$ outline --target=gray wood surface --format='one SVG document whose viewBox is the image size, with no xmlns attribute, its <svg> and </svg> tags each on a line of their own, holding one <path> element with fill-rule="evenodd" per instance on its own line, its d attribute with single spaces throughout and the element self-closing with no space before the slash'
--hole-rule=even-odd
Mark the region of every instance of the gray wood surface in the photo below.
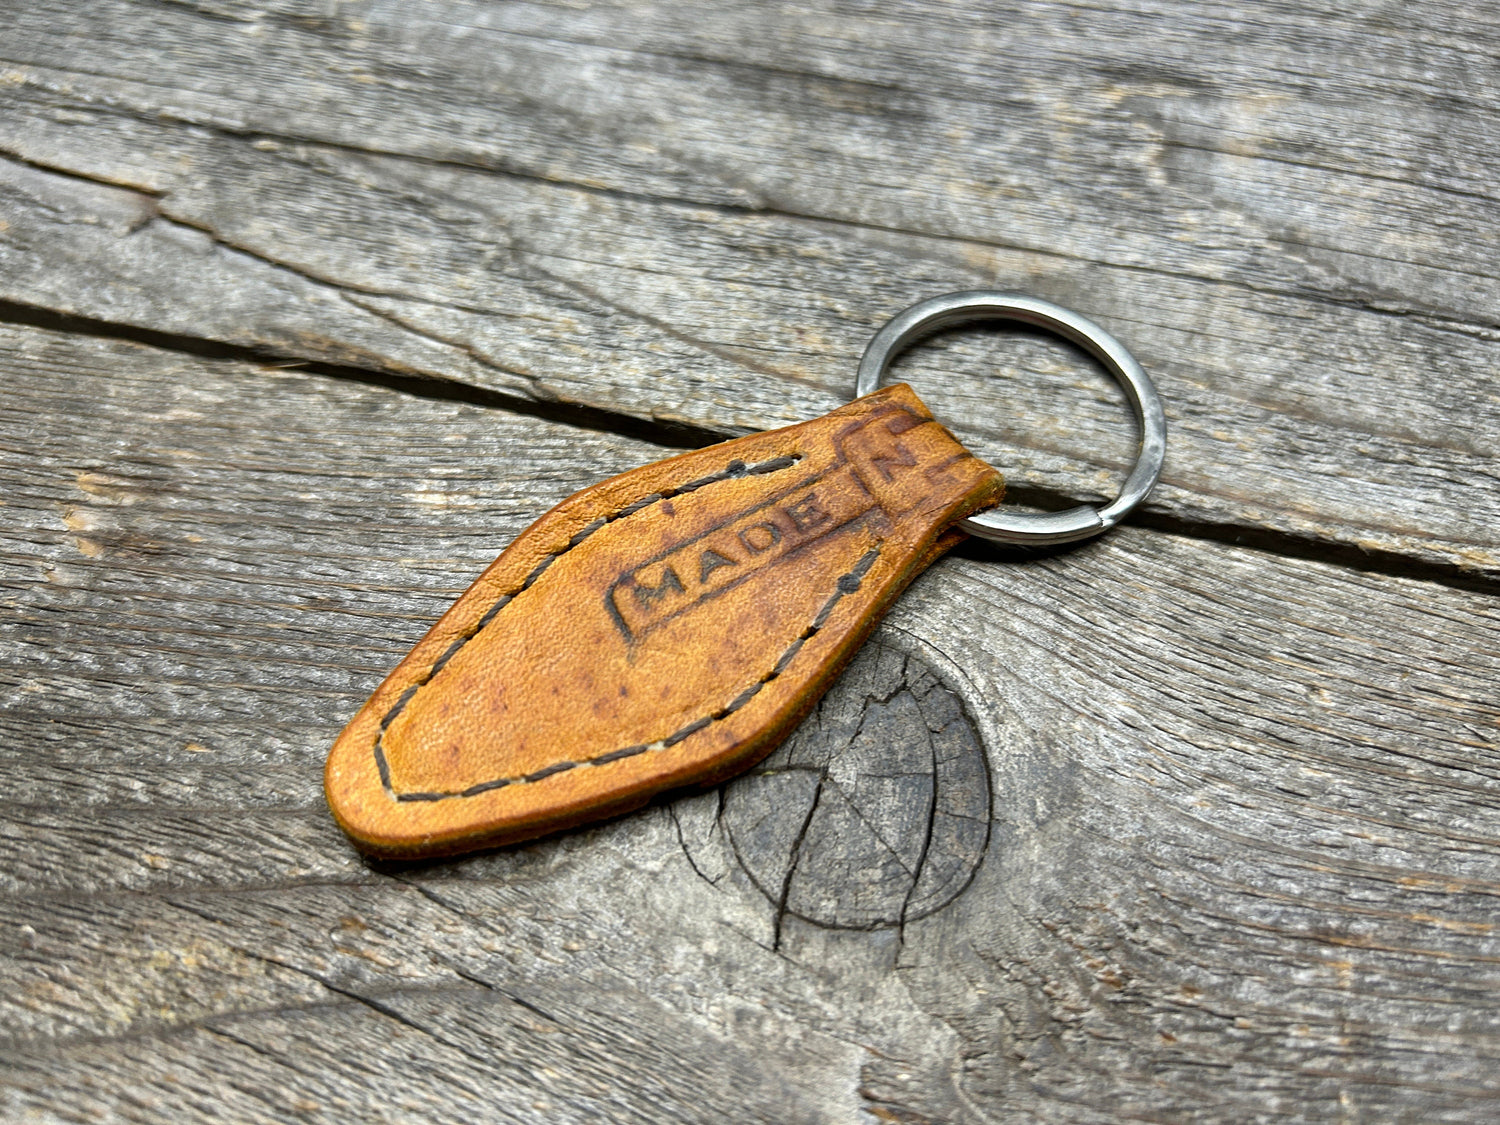
<svg viewBox="0 0 1500 1125">
<path fill-rule="evenodd" d="M 142 2 L 8 5 L 0 29 L 0 1115 L 19 1120 L 1014 1122 L 1211 1121 L 1486 1122 L 1500 1114 L 1500 469 L 1500 269 L 1500 26 L 1490 9 L 1454 4 L 824 5 L 187 4 Z M 513 534 L 570 491 L 683 446 L 800 419 L 842 402 L 869 331 L 911 299 L 974 284 L 1033 291 L 1091 314 L 1128 342 L 1160 383 L 1174 428 L 1165 485 L 1129 527 L 1072 551 L 1023 559 L 969 546 L 922 577 L 799 733 L 753 774 L 594 828 L 462 860 L 404 867 L 363 862 L 330 822 L 320 791 L 326 746 L 380 678 Z M 1028 333 L 975 329 L 936 339 L 899 366 L 942 416 L 1035 502 L 1106 495 L 1131 455 L 1116 393 L 1071 348 Z"/>
</svg>

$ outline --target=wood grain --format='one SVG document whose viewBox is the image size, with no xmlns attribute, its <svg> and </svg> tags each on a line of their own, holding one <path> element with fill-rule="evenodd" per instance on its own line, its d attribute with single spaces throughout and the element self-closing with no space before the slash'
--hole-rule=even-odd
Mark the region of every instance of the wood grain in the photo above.
<svg viewBox="0 0 1500 1125">
<path fill-rule="evenodd" d="M 6 1113 L 47 1119 L 808 1121 L 1485 1120 L 1497 1099 L 1495 849 L 1500 836 L 1496 607 L 1492 595 L 1134 528 L 1050 558 L 950 557 L 919 581 L 809 724 L 757 774 L 598 827 L 462 861 L 404 869 L 361 862 L 331 823 L 318 790 L 322 754 L 348 714 L 501 543 L 562 494 L 660 452 L 638 441 L 346 379 L 187 356 L 127 343 L 14 327 L 0 330 L 3 589 L 4 836 L 0 1076 Z M 894 908 L 945 871 L 956 871 L 930 909 Z"/>
<path fill-rule="evenodd" d="M 43 0 L 0 12 L 0 1118 L 48 1121 L 719 1122 L 1491 1122 L 1500 1104 L 1499 480 L 1500 24 L 1492 7 L 1450 1 L 1208 5 L 1187 0 L 737 4 Z M 970 285 L 1027 290 L 1092 315 L 1130 345 L 1163 389 L 1172 428 L 1167 476 L 1146 510 L 1105 539 L 1041 557 L 966 548 L 923 577 L 797 734 L 751 775 L 593 828 L 459 861 L 404 867 L 363 862 L 331 822 L 319 786 L 328 744 L 377 683 L 508 540 L 564 495 L 681 447 L 810 418 L 844 401 L 870 331 L 911 300 Z M 1108 494 L 1131 456 L 1119 395 L 1067 345 L 1023 332 L 975 328 L 931 340 L 897 370 L 966 442 L 1044 506 Z"/>
<path fill-rule="evenodd" d="M 1492 14 L 1457 5 L 1276 7 L 1246 15 L 1178 2 L 1110 9 L 1033 0 L 961 15 L 940 6 L 763 8 L 505 5 L 165 5 L 31 5 L 8 14 L 0 299 L 112 324 L 390 372 L 424 374 L 638 419 L 681 421 L 725 436 L 810 418 L 845 399 L 856 357 L 873 327 L 914 298 L 975 285 L 1027 289 L 1096 316 L 1134 348 L 1166 392 L 1175 436 L 1164 486 L 1151 503 L 1161 526 L 1288 544 L 1332 544 L 1434 574 L 1496 575 L 1497 336 L 1494 54 L 1500 35 Z M 1111 391 L 1066 348 L 1025 338 L 1000 346 L 968 334 L 911 362 L 916 387 L 975 449 L 1048 498 L 1106 495 L 1130 456 Z M 1003 356 L 1006 385 L 986 378 Z"/>
</svg>

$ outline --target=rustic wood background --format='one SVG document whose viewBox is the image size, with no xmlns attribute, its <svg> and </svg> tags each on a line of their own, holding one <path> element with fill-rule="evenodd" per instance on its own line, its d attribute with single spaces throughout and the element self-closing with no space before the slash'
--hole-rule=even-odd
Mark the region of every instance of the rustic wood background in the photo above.
<svg viewBox="0 0 1500 1125">
<path fill-rule="evenodd" d="M 13 1121 L 751 1122 L 1487 1122 L 1500 1117 L 1500 468 L 1500 13 L 1484 3 L 1378 0 L 728 4 L 34 0 L 3 5 L 0 58 L 0 1114 Z M 756 774 L 587 830 L 459 861 L 400 867 L 363 862 L 326 815 L 320 769 L 330 740 L 387 670 L 510 537 L 566 493 L 665 452 L 812 416 L 844 400 L 871 329 L 915 298 L 973 285 L 1027 290 L 1081 310 L 1125 339 L 1160 383 L 1173 429 L 1165 482 L 1129 527 L 1071 551 L 1016 558 L 971 545 L 924 576 L 809 722 Z M 899 367 L 954 429 L 1044 507 L 1107 494 L 1132 452 L 1118 393 L 1072 349 L 1037 334 L 978 328 L 939 337 Z"/>
</svg>

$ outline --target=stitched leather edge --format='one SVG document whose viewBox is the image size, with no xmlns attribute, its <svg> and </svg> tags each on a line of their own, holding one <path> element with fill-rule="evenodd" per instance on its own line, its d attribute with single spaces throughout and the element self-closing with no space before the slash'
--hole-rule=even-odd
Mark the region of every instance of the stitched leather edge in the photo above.
<svg viewBox="0 0 1500 1125">
<path fill-rule="evenodd" d="M 859 581 L 878 557 L 878 550 L 869 552 L 849 573 L 838 579 L 838 592 L 822 609 L 812 625 L 779 658 L 773 670 L 720 711 L 691 723 L 659 742 L 625 747 L 582 762 L 557 762 L 525 776 L 489 780 L 456 792 L 398 793 L 393 790 L 382 743 L 387 729 L 425 686 L 517 596 L 532 586 L 557 559 L 563 556 L 606 525 L 649 508 L 655 504 L 725 480 L 774 473 L 793 467 L 802 459 L 800 454 L 789 454 L 748 466 L 741 460 L 732 460 L 722 471 L 637 499 L 615 511 L 596 518 L 575 534 L 564 548 L 546 555 L 514 591 L 500 595 L 470 631 L 456 639 L 417 682 L 406 689 L 381 720 L 372 748 L 382 787 L 396 801 L 434 801 L 475 796 L 513 784 L 533 783 L 582 765 L 600 765 L 672 746 L 746 705 L 763 686 L 779 675 L 802 645 L 821 628 L 838 599 L 859 589 Z"/>
</svg>

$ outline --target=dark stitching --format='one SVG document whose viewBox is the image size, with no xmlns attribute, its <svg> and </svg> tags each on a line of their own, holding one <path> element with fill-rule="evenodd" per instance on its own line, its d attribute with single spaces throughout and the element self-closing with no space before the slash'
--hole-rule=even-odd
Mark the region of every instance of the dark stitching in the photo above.
<svg viewBox="0 0 1500 1125">
<path fill-rule="evenodd" d="M 516 590 L 497 599 L 469 632 L 456 639 L 419 680 L 407 688 L 381 721 L 374 747 L 374 753 L 383 788 L 391 790 L 389 770 L 382 747 L 384 732 L 400 714 L 421 687 L 426 686 L 461 649 L 490 623 L 499 611 L 519 594 L 533 585 L 556 559 L 579 545 L 591 535 L 606 525 L 680 493 L 696 490 L 716 482 L 752 474 L 764 474 L 788 468 L 800 461 L 801 454 L 778 457 L 749 467 L 740 459 L 731 460 L 720 473 L 698 479 L 675 489 L 666 489 L 642 498 L 613 513 L 597 518 L 574 535 L 563 549 L 548 555 L 539 563 Z M 398 800 L 437 800 L 457 796 L 470 796 L 511 783 L 538 780 L 562 768 L 569 768 L 580 763 L 559 764 L 534 776 L 482 783 L 460 793 L 421 793 L 394 795 Z M 616 750 L 615 755 L 628 756 Z"/>
<path fill-rule="evenodd" d="M 808 632 L 804 635 L 804 639 L 822 628 L 826 621 L 828 615 L 831 611 L 834 603 L 831 601 L 823 607 L 823 608 L 815 619 Z M 843 594 L 842 589 L 838 593 Z"/>
<path fill-rule="evenodd" d="M 622 509 L 618 514 L 616 518 L 622 518 L 660 501 L 666 497 L 659 492 L 646 496 Z"/>
<path fill-rule="evenodd" d="M 467 642 L 468 638 L 460 637 L 454 641 L 432 666 L 428 679 L 437 674 L 446 664 Z"/>
<path fill-rule="evenodd" d="M 682 728 L 663 741 L 663 747 L 671 747 L 683 741 L 687 738 L 710 725 L 714 720 L 712 716 L 705 716 Z"/>
<path fill-rule="evenodd" d="M 595 531 L 606 525 L 609 521 L 607 517 L 600 517 L 587 525 L 571 538 L 568 545 L 568 549 L 574 548 Z"/>
<path fill-rule="evenodd" d="M 786 456 L 765 462 L 749 468 L 747 472 L 751 475 L 761 475 L 787 468 L 796 463 L 797 458 L 793 456 Z"/>
<path fill-rule="evenodd" d="M 465 642 L 489 624 L 499 610 L 511 601 L 513 596 L 502 596 L 484 615 L 477 624 L 474 632 L 459 639 Z"/>
<path fill-rule="evenodd" d="M 377 736 L 375 754 L 377 766 L 382 786 L 387 792 L 391 792 L 391 783 L 388 765 L 384 756 L 380 749 L 380 737 L 384 735 L 382 727 L 381 735 Z"/>
<path fill-rule="evenodd" d="M 610 752 L 590 760 L 590 764 L 597 765 L 605 764 L 644 753 L 648 748 L 648 744 L 637 744 Z"/>
<path fill-rule="evenodd" d="M 379 728 L 383 732 L 415 694 L 425 680 L 420 683 L 412 685 L 405 690 L 395 705 L 382 720 Z"/>
<path fill-rule="evenodd" d="M 463 791 L 461 796 L 470 797 L 511 784 L 511 779 L 498 779 L 491 781 L 479 783 Z"/>
<path fill-rule="evenodd" d="M 717 714 L 715 718 L 722 718 L 748 704 L 753 697 L 764 687 L 764 681 L 755 683 L 733 701 L 722 711 Z"/>
<path fill-rule="evenodd" d="M 426 801 L 457 797 L 468 797 L 507 785 L 539 781 L 552 775 L 582 766 L 597 766 L 639 755 L 648 751 L 668 749 L 715 722 L 722 720 L 747 705 L 765 685 L 781 675 L 806 642 L 822 628 L 838 602 L 859 589 L 862 580 L 879 557 L 879 548 L 874 548 L 861 557 L 852 569 L 838 580 L 835 592 L 820 610 L 813 624 L 791 644 L 768 673 L 720 711 L 693 721 L 662 740 L 649 744 L 639 744 L 615 750 L 588 760 L 559 762 L 522 777 L 496 780 L 479 784 L 457 793 L 392 794 L 397 801 L 419 800 Z M 389 792 L 389 783 L 378 739 L 375 751 L 381 766 L 383 783 Z"/>
<path fill-rule="evenodd" d="M 722 472 L 690 482 L 679 487 L 675 490 L 675 494 L 687 493 L 724 479 L 746 475 L 748 470 L 746 464 L 738 459 L 730 462 Z M 788 465 L 795 463 L 796 458 L 780 458 L 776 461 L 787 461 Z M 768 462 L 764 464 L 773 464 Z"/>
<path fill-rule="evenodd" d="M 525 579 L 518 593 L 530 588 L 536 582 L 555 560 L 572 548 L 576 544 L 571 540 L 569 546 L 562 551 L 552 554 L 544 558 Z M 575 536 L 575 540 L 579 539 Z"/>
<path fill-rule="evenodd" d="M 562 761 L 543 768 L 525 776 L 519 780 L 526 783 L 539 781 L 556 773 L 562 772 L 576 767 L 579 763 L 572 761 Z"/>
<path fill-rule="evenodd" d="M 773 676 L 777 676 L 783 673 L 808 638 L 809 633 L 798 637 L 782 655 L 773 669 Z"/>
</svg>

